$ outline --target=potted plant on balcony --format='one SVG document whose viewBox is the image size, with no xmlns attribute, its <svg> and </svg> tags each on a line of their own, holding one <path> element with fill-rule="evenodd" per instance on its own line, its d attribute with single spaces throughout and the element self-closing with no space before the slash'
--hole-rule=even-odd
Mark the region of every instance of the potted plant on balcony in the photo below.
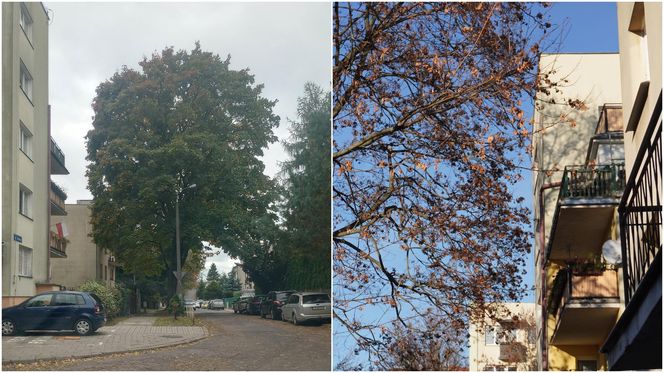
<svg viewBox="0 0 664 373">
<path fill-rule="evenodd" d="M 601 275 L 607 267 L 603 261 L 600 254 L 596 254 L 594 255 L 590 255 L 586 258 L 578 258 L 571 260 L 567 261 L 567 266 L 571 272 L 575 275 L 586 275 L 584 276 L 593 275 Z"/>
</svg>

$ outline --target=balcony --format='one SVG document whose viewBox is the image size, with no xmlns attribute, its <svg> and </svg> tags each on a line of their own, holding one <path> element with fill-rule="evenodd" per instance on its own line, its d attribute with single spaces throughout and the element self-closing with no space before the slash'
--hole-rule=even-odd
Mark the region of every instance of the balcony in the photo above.
<svg viewBox="0 0 664 373">
<path fill-rule="evenodd" d="M 643 140 L 635 158 L 631 172 L 619 207 L 620 229 L 622 240 L 622 260 L 625 295 L 625 309 L 601 349 L 606 355 L 610 370 L 650 370 L 662 368 L 662 315 L 662 256 L 661 252 L 662 208 L 661 194 L 662 180 L 662 96 L 661 91 L 643 136 Z M 640 122 L 641 114 L 633 111 L 632 116 L 636 116 L 635 123 Z M 647 99 L 637 97 L 637 101 Z"/>
<path fill-rule="evenodd" d="M 66 175 L 70 173 L 65 166 L 65 155 L 54 140 L 50 137 L 50 152 L 51 156 L 50 169 L 50 174 L 55 175 Z"/>
<path fill-rule="evenodd" d="M 600 110 L 600 116 L 596 128 L 595 133 L 596 135 L 601 134 L 614 132 L 618 133 L 622 133 L 624 128 L 623 123 L 623 119 L 622 104 L 604 104 Z"/>
<path fill-rule="evenodd" d="M 564 171 L 547 249 L 547 259 L 561 262 L 571 258 L 586 257 L 596 254 L 608 237 L 615 209 L 619 203 L 624 187 L 624 163 L 614 163 L 605 165 L 589 166 L 567 166 Z"/>
<path fill-rule="evenodd" d="M 556 315 L 556 324 L 550 343 L 554 345 L 600 345 L 604 340 L 612 328 L 618 315 L 620 304 L 617 276 L 617 272 L 613 270 L 601 270 L 589 273 L 576 273 L 568 269 L 562 269 L 558 273 L 554 281 L 550 298 L 549 312 Z"/>
<path fill-rule="evenodd" d="M 66 193 L 55 183 L 52 180 L 50 183 L 49 197 L 50 203 L 50 214 L 60 216 L 67 215 L 65 208 L 65 201 L 67 197 Z"/>
<path fill-rule="evenodd" d="M 67 258 L 66 252 L 66 248 L 68 242 L 66 238 L 59 238 L 57 234 L 53 231 L 49 231 L 49 239 L 50 257 L 55 258 Z"/>
<path fill-rule="evenodd" d="M 515 342 L 509 342 L 505 343 L 501 343 L 499 350 L 499 360 L 500 360 L 512 363 L 525 362 L 528 360 L 528 352 L 527 347 L 523 343 Z"/>
</svg>

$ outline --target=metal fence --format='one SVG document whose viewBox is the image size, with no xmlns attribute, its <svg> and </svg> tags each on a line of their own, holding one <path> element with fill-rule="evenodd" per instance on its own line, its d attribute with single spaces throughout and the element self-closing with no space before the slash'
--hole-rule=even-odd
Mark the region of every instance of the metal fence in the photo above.
<svg viewBox="0 0 664 373">
<path fill-rule="evenodd" d="M 662 120 L 661 116 L 662 98 L 661 93 L 652 115 L 642 143 L 638 152 L 619 207 L 620 225 L 622 241 L 622 254 L 624 274 L 625 298 L 625 305 L 629 302 L 646 276 L 651 266 L 655 260 L 661 260 L 661 251 L 662 207 L 660 199 L 660 193 L 662 185 L 662 159 L 661 142 Z"/>
</svg>

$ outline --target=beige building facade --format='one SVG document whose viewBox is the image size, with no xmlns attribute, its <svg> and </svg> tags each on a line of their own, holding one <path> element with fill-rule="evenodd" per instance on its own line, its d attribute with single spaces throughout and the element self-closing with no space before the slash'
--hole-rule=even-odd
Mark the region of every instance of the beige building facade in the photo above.
<svg viewBox="0 0 664 373">
<path fill-rule="evenodd" d="M 487 318 L 483 324 L 471 324 L 469 330 L 470 337 L 469 366 L 469 371 L 531 371 L 537 369 L 536 326 L 535 318 L 536 314 L 536 305 L 532 303 L 503 303 L 494 308 L 498 314 L 498 321 L 493 321 Z"/>
<path fill-rule="evenodd" d="M 91 214 L 90 205 L 92 201 L 88 200 L 78 200 L 76 204 L 66 204 L 67 216 L 57 216 L 52 218 L 54 224 L 64 223 L 68 232 L 66 248 L 67 257 L 52 259 L 52 281 L 70 290 L 75 290 L 86 281 L 95 280 L 110 286 L 115 285 L 116 267 L 115 257 L 106 250 L 98 247 L 91 238 L 92 228 L 90 221 Z"/>
<path fill-rule="evenodd" d="M 2 94 L 2 248 L 2 287 L 3 307 L 15 304 L 39 292 L 60 288 L 51 282 L 49 270 L 51 258 L 65 254 L 51 249 L 50 234 L 50 214 L 65 214 L 63 203 L 67 195 L 56 185 L 50 181 L 50 174 L 68 174 L 64 164 L 64 156 L 50 136 L 50 109 L 48 97 L 48 13 L 42 3 L 33 2 L 19 3 L 4 2 L 2 6 Z"/>
<path fill-rule="evenodd" d="M 662 10 L 662 2 L 625 2 L 617 3 L 621 85 L 623 103 L 626 185 L 618 210 L 620 226 L 624 303 L 624 308 L 615 326 L 601 348 L 606 355 L 610 370 L 641 370 L 662 369 L 662 274 L 661 270 L 662 226 Z"/>
<path fill-rule="evenodd" d="M 540 61 L 540 75 L 561 84 L 545 93 L 539 92 L 534 116 L 533 153 L 533 196 L 535 216 L 535 247 L 538 357 L 540 370 L 602 370 L 607 368 L 606 358 L 599 349 L 615 323 L 620 311 L 623 297 L 619 285 L 622 278 L 619 265 L 611 257 L 607 262 L 603 248 L 608 245 L 615 249 L 619 242 L 617 209 L 625 182 L 621 85 L 620 74 L 620 55 L 613 53 L 590 54 L 542 54 Z"/>
<path fill-rule="evenodd" d="M 231 269 L 231 274 L 234 278 L 238 280 L 242 296 L 251 296 L 255 295 L 255 290 L 253 282 L 249 280 L 247 275 L 242 268 L 241 265 L 236 265 Z"/>
</svg>

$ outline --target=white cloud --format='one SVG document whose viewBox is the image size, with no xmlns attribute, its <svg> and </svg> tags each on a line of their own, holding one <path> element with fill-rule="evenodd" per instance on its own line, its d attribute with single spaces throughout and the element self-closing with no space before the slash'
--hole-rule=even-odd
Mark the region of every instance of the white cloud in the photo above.
<svg viewBox="0 0 664 373">
<path fill-rule="evenodd" d="M 304 82 L 313 81 L 328 88 L 330 84 L 331 42 L 330 36 L 331 8 L 329 3 L 54 3 L 44 4 L 52 10 L 52 20 L 49 30 L 49 86 L 52 109 L 52 135 L 65 154 L 70 175 L 53 177 L 68 193 L 68 202 L 91 198 L 85 177 L 86 161 L 85 136 L 91 128 L 92 103 L 97 85 L 109 78 L 124 65 L 137 69 L 140 59 L 168 46 L 191 51 L 196 40 L 200 41 L 202 49 L 219 54 L 222 58 L 231 53 L 231 66 L 236 69 L 249 68 L 258 83 L 265 84 L 264 97 L 278 100 L 275 111 L 281 118 L 281 126 L 276 131 L 278 138 L 285 139 L 288 134 L 287 118 L 295 119 L 297 97 L 302 94 Z M 278 170 L 278 162 L 287 158 L 281 145 L 275 143 L 265 151 L 266 175 L 274 176 Z"/>
</svg>

